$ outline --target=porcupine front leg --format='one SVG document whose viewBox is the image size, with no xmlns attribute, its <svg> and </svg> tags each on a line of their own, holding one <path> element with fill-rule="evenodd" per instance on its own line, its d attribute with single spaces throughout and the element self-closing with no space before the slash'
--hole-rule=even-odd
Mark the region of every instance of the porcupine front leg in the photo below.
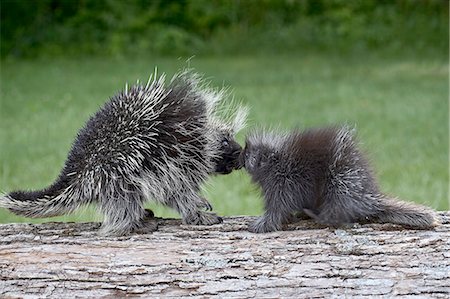
<svg viewBox="0 0 450 299">
<path fill-rule="evenodd" d="M 212 211 L 213 207 L 212 206 L 207 199 L 202 196 L 192 196 L 192 198 L 196 203 L 197 208 L 200 209 L 208 211 Z M 192 192 L 197 195 L 198 194 L 200 193 L 200 188 L 197 186 L 198 187 L 193 189 L 196 191 Z"/>
<path fill-rule="evenodd" d="M 265 199 L 265 211 L 264 215 L 260 217 L 256 220 L 250 224 L 248 230 L 254 233 L 263 233 L 281 230 L 284 223 L 288 223 L 292 216 L 292 209 L 289 207 L 284 205 L 283 202 L 274 197 L 275 191 L 274 194 L 266 194 Z"/>
<path fill-rule="evenodd" d="M 207 200 L 192 192 L 187 192 L 173 197 L 167 202 L 168 205 L 176 210 L 181 214 L 182 218 L 183 224 L 200 225 L 210 225 L 217 224 L 223 222 L 222 218 L 218 216 L 214 213 L 202 211 L 199 209 L 203 207 L 205 201 Z"/>
<path fill-rule="evenodd" d="M 213 207 L 212 206 L 207 199 L 201 196 L 198 197 L 199 202 L 197 202 L 197 206 L 199 209 L 203 209 L 207 211 L 212 211 Z"/>
<path fill-rule="evenodd" d="M 263 233 L 281 230 L 282 226 L 282 222 L 278 213 L 268 212 L 267 212 L 262 216 L 260 217 L 249 225 L 248 229 L 250 232 L 257 233 Z"/>
<path fill-rule="evenodd" d="M 277 231 L 282 230 L 283 224 L 287 224 L 292 222 L 292 214 L 287 211 L 279 211 L 267 210 L 263 215 L 253 222 L 249 224 L 248 231 L 255 233 L 263 233 Z"/>
</svg>

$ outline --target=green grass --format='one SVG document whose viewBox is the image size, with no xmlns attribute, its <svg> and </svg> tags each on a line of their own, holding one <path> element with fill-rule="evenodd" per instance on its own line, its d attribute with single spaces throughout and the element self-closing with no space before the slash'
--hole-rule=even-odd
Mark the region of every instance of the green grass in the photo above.
<svg viewBox="0 0 450 299">
<path fill-rule="evenodd" d="M 189 65 L 209 77 L 215 86 L 231 86 L 235 98 L 251 107 L 249 127 L 266 126 L 285 128 L 315 126 L 337 123 L 348 123 L 356 125 L 363 148 L 367 151 L 377 172 L 383 190 L 404 199 L 415 201 L 443 210 L 449 209 L 448 196 L 448 132 L 448 60 L 424 57 L 410 58 L 384 58 L 372 56 L 342 57 L 315 54 L 305 55 L 246 57 L 193 58 Z M 0 191 L 7 192 L 17 189 L 30 189 L 41 188 L 51 183 L 59 173 L 71 144 L 79 128 L 106 100 L 128 82 L 132 83 L 137 79 L 146 80 L 155 67 L 171 76 L 177 69 L 187 65 L 184 59 L 134 57 L 130 59 L 115 59 L 88 58 L 76 60 L 3 61 L 1 67 Z M 259 192 L 243 170 L 227 176 L 213 177 L 206 186 L 205 193 L 219 215 L 258 214 L 263 210 Z M 44 220 L 86 221 L 99 218 L 91 208 L 71 215 Z M 0 222 L 32 221 L 0 210 Z M 178 215 L 167 209 L 153 206 L 158 216 L 171 217 Z M 243 141 L 245 130 L 238 138 Z"/>
</svg>

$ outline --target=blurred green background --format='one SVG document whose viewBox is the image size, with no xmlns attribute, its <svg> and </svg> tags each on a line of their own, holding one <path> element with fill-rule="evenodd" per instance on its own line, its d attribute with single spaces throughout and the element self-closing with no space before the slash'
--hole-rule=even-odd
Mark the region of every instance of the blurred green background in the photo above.
<svg viewBox="0 0 450 299">
<path fill-rule="evenodd" d="M 7 192 L 18 189 L 37 189 L 49 185 L 59 173 L 76 133 L 88 118 L 112 95 L 129 83 L 146 80 L 155 68 L 172 76 L 178 69 L 189 66 L 204 74 L 217 87 L 230 87 L 234 98 L 251 107 L 248 128 L 237 137 L 241 143 L 248 129 L 259 126 L 284 128 L 318 126 L 337 123 L 348 123 L 356 126 L 362 146 L 372 161 L 384 191 L 403 199 L 425 204 L 440 210 L 449 210 L 449 157 L 448 86 L 449 2 L 445 0 L 366 0 L 362 1 L 314 0 L 206 1 L 202 0 L 168 1 L 57 0 L 19 1 L 1 0 L 1 24 L 0 191 Z M 263 210 L 258 188 L 254 187 L 244 171 L 237 171 L 229 175 L 213 177 L 205 186 L 204 195 L 209 198 L 216 212 L 221 215 L 258 214 Z M 91 207 L 67 216 L 33 221 L 64 220 L 88 221 L 100 218 Z M 0 209 L 0 222 L 32 221 Z M 150 204 L 158 216 L 179 217 L 173 211 Z"/>
</svg>

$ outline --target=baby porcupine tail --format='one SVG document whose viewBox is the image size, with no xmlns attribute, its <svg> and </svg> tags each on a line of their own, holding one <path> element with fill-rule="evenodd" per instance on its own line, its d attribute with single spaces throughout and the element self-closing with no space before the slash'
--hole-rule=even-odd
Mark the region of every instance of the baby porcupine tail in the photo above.
<svg viewBox="0 0 450 299">
<path fill-rule="evenodd" d="M 380 212 L 376 216 L 376 220 L 381 223 L 392 223 L 401 225 L 407 227 L 419 229 L 430 229 L 440 224 L 435 211 L 427 207 L 409 202 L 402 201 L 391 198 L 385 195 L 381 195 L 379 199 L 380 207 Z"/>
<path fill-rule="evenodd" d="M 76 188 L 70 184 L 68 178 L 60 176 L 52 185 L 42 190 L 34 191 L 15 191 L 0 197 L 0 207 L 5 208 L 18 215 L 35 218 L 50 217 L 61 215 L 71 212 L 78 208 L 81 205 L 88 203 L 78 198 L 82 198 L 80 192 L 76 192 Z"/>
</svg>

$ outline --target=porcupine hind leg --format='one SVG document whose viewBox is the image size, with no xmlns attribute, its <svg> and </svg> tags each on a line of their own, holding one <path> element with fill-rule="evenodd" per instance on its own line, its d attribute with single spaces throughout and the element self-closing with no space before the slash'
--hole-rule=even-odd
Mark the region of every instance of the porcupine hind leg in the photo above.
<svg viewBox="0 0 450 299">
<path fill-rule="evenodd" d="M 107 235 L 125 235 L 129 233 L 149 233 L 157 230 L 157 223 L 153 216 L 153 211 L 144 209 L 144 198 L 139 190 L 133 186 L 127 186 L 127 188 L 115 188 L 113 192 L 110 192 L 109 197 L 102 197 L 99 201 L 101 211 L 104 215 L 104 219 L 101 230 L 101 233 Z"/>
<path fill-rule="evenodd" d="M 324 196 L 323 204 L 315 210 L 304 209 L 303 211 L 314 220 L 320 224 L 333 227 L 345 226 L 357 222 L 364 222 L 372 217 L 380 210 L 368 199 L 362 200 L 361 198 L 365 194 L 355 194 L 341 191 L 337 189 L 334 189 L 326 194 Z"/>
<path fill-rule="evenodd" d="M 284 225 L 296 223 L 303 220 L 309 220 L 312 218 L 302 210 L 303 211 L 298 211 L 287 214 L 285 218 L 282 220 L 282 224 Z"/>
<path fill-rule="evenodd" d="M 345 204 L 346 200 L 341 195 L 335 194 L 332 196 L 330 195 L 318 209 L 304 209 L 303 212 L 310 217 L 315 220 L 319 224 L 332 227 L 336 227 L 348 225 L 356 221 L 355 220 L 351 212 L 344 209 L 339 203 L 342 202 Z"/>
</svg>

